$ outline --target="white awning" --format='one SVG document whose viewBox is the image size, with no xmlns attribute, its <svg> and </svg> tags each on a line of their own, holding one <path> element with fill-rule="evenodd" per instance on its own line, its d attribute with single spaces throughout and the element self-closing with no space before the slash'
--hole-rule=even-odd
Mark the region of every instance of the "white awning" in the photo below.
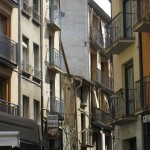
<svg viewBox="0 0 150 150">
<path fill-rule="evenodd" d="M 0 146 L 18 146 L 19 148 L 19 132 L 17 131 L 3 131 L 5 132 L 0 132 Z"/>
</svg>

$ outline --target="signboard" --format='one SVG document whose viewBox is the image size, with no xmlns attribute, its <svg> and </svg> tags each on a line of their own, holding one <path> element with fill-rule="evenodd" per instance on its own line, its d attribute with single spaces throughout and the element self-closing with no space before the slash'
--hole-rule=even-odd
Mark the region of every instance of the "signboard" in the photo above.
<svg viewBox="0 0 150 150">
<path fill-rule="evenodd" d="M 47 115 L 47 126 L 48 138 L 51 139 L 57 139 L 58 137 L 58 125 L 59 127 L 58 115 Z"/>
<path fill-rule="evenodd" d="M 150 122 L 150 115 L 147 115 L 143 116 L 143 123 L 147 123 Z"/>
</svg>

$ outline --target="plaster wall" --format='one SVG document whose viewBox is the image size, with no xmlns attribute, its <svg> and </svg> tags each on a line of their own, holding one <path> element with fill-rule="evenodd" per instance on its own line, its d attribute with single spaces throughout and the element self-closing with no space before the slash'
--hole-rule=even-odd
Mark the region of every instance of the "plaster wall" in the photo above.
<svg viewBox="0 0 150 150">
<path fill-rule="evenodd" d="M 87 79 L 90 79 L 89 72 L 89 46 L 88 41 L 89 43 L 88 36 L 88 5 L 87 0 L 81 0 L 77 1 L 71 0 L 64 0 L 61 4 L 61 8 L 62 12 L 65 12 L 65 16 L 62 19 L 62 39 L 66 56 L 68 63 L 70 71 L 72 74 L 76 74 L 82 76 L 83 76 Z"/>
</svg>

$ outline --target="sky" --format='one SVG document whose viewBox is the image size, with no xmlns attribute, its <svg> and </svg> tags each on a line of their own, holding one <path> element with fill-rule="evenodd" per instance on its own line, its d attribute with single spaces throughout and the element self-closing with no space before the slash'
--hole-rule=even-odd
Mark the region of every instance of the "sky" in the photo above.
<svg viewBox="0 0 150 150">
<path fill-rule="evenodd" d="M 111 13 L 111 9 L 110 2 L 107 0 L 93 0 L 107 13 L 110 17 Z"/>
</svg>

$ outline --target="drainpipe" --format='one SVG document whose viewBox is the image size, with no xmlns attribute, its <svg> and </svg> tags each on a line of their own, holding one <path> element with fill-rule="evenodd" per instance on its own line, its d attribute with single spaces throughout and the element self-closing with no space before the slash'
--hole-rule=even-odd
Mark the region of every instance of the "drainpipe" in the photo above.
<svg viewBox="0 0 150 150">
<path fill-rule="evenodd" d="M 139 50 L 139 63 L 140 77 L 140 88 L 141 94 L 140 92 L 141 98 L 140 96 L 141 104 L 143 107 L 144 103 L 142 99 L 144 98 L 143 91 L 143 64 L 142 51 L 142 33 L 140 32 L 139 31 L 138 36 Z"/>
<path fill-rule="evenodd" d="M 21 18 L 21 6 L 22 0 L 19 0 L 18 3 L 18 98 L 19 112 L 19 116 L 23 117 L 22 116 L 22 79 L 21 81 L 22 75 L 21 68 L 21 64 L 22 56 L 21 58 L 22 54 L 22 33 Z"/>
<path fill-rule="evenodd" d="M 77 113 L 77 101 L 76 103 L 77 89 L 79 89 L 82 85 L 82 77 L 80 77 L 80 84 L 76 87 L 75 88 L 75 83 L 74 79 L 75 81 L 74 77 L 73 80 L 74 93 L 75 107 L 75 117 L 76 123 L 75 123 L 77 134 L 77 145 L 76 150 L 78 150 L 78 126 Z"/>
<path fill-rule="evenodd" d="M 40 57 L 40 61 L 41 65 L 40 63 L 41 67 L 41 131 L 42 141 L 44 136 L 42 135 L 44 134 L 43 127 L 43 110 L 44 112 L 43 107 L 43 94 L 44 96 L 43 92 L 44 94 L 43 89 L 43 1 L 41 0 L 40 3 L 40 15 L 41 13 L 40 22 L 41 23 L 40 30 L 40 55 L 41 53 Z M 43 145 L 42 148 L 43 149 L 44 149 Z"/>
<path fill-rule="evenodd" d="M 143 87 L 143 65 L 142 50 L 142 34 L 140 31 L 138 34 L 139 51 L 139 63 L 140 77 L 140 98 L 141 106 L 144 106 L 144 102 L 143 99 L 144 101 Z M 144 143 L 143 128 L 142 115 L 141 116 L 141 129 L 142 135 L 141 135 L 142 137 L 142 146 L 144 150 L 144 144 L 143 143 Z"/>
</svg>

